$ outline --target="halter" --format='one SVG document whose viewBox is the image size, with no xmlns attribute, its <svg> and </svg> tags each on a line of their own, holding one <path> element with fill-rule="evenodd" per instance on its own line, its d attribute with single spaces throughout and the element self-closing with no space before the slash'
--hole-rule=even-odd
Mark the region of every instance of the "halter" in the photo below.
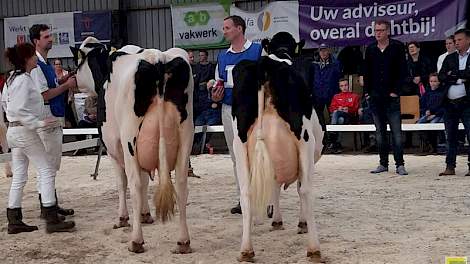
<svg viewBox="0 0 470 264">
<path fill-rule="evenodd" d="M 86 54 L 80 49 L 78 49 L 77 58 L 77 63 L 80 59 L 81 60 L 79 64 L 78 62 L 77 69 L 77 70 L 81 68 L 85 62 L 87 58 L 91 55 L 93 55 L 96 53 L 100 53 L 104 50 L 106 50 L 106 46 L 100 43 L 88 43 L 84 45 L 86 46 L 84 47 L 90 48 L 94 48 Z"/>
</svg>

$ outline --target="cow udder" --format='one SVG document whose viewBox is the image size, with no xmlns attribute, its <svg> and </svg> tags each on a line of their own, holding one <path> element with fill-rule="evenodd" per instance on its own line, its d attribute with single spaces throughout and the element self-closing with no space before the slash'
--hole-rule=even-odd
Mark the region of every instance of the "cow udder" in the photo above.
<svg viewBox="0 0 470 264">
<path fill-rule="evenodd" d="M 297 140 L 294 134 L 290 130 L 288 125 L 273 109 L 264 112 L 263 117 L 262 131 L 267 149 L 274 168 L 276 180 L 280 185 L 283 184 L 289 185 L 297 180 L 299 167 L 298 153 Z M 248 147 L 248 152 L 249 162 L 253 158 L 256 141 L 256 130 L 259 129 L 260 123 L 258 118 L 255 123 L 248 132 L 248 139 L 247 143 Z"/>
<path fill-rule="evenodd" d="M 176 162 L 179 145 L 179 123 L 180 117 L 175 105 L 169 102 L 165 102 L 158 97 L 150 106 L 144 117 L 143 122 L 136 141 L 137 157 L 140 167 L 148 171 L 152 171 L 160 168 L 159 157 L 159 145 L 160 137 L 163 136 L 165 141 L 166 149 L 166 160 L 169 170 L 174 170 Z M 160 124 L 164 126 L 160 130 Z M 160 118 L 163 118 L 162 122 L 160 123 Z"/>
</svg>

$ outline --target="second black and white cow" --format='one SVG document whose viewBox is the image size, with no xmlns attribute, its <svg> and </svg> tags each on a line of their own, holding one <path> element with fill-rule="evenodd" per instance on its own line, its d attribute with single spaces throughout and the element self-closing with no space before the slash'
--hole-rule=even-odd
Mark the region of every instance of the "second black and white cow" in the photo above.
<svg viewBox="0 0 470 264">
<path fill-rule="evenodd" d="M 253 261 L 254 255 L 251 239 L 252 215 L 264 215 L 268 202 L 274 201 L 273 229 L 282 229 L 282 221 L 279 205 L 280 188 L 283 184 L 285 189 L 290 184 L 297 181 L 297 189 L 300 196 L 300 210 L 299 233 L 308 232 L 308 245 L 307 256 L 314 260 L 320 260 L 320 246 L 312 209 L 313 197 L 313 188 L 312 188 L 314 165 L 321 155 L 323 133 L 313 106 L 312 95 L 305 81 L 292 67 L 292 58 L 300 47 L 289 33 L 282 32 L 275 35 L 272 40 L 263 42 L 263 47 L 268 54 L 256 62 L 242 61 L 233 70 L 234 85 L 232 110 L 234 137 L 234 150 L 237 162 L 236 167 L 239 178 L 243 219 L 243 229 L 240 261 Z"/>
</svg>

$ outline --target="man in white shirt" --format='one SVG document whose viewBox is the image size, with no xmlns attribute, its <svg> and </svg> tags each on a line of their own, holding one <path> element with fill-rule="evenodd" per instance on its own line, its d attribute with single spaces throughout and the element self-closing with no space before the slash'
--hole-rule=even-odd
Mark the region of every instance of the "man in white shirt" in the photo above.
<svg viewBox="0 0 470 264">
<path fill-rule="evenodd" d="M 454 35 L 451 35 L 447 37 L 445 41 L 445 46 L 447 51 L 443 54 L 438 57 L 437 66 L 437 71 L 438 73 L 441 69 L 443 62 L 447 55 L 452 53 L 456 51 Z"/>
<path fill-rule="evenodd" d="M 243 60 L 249 60 L 256 61 L 260 58 L 262 49 L 260 43 L 253 43 L 245 38 L 246 23 L 240 16 L 230 16 L 224 19 L 223 30 L 225 39 L 231 43 L 229 49 L 221 51 L 218 56 L 215 74 L 215 78 L 218 84 L 212 89 L 211 94 L 213 102 L 222 102 L 222 121 L 224 128 L 224 134 L 233 164 L 234 172 L 238 190 L 239 192 L 235 155 L 233 149 L 233 140 L 232 117 L 231 113 L 232 105 L 232 90 L 234 82 L 232 74 L 232 71 L 236 64 Z M 239 202 L 236 206 L 231 209 L 232 214 L 242 214 Z"/>
<path fill-rule="evenodd" d="M 62 152 L 62 127 L 64 123 L 65 105 L 65 92 L 76 87 L 76 81 L 74 76 L 69 77 L 59 86 L 54 68 L 47 60 L 47 55 L 52 46 L 52 36 L 48 26 L 43 24 L 35 24 L 30 29 L 30 39 L 36 49 L 36 54 L 38 58 L 38 66 L 32 70 L 31 75 L 44 100 L 44 105 L 42 113 L 42 120 L 54 116 L 59 122 L 53 126 L 42 129 L 38 129 L 38 133 L 43 143 L 49 159 L 53 167 L 58 171 L 60 167 Z M 62 215 L 74 215 L 73 209 L 63 209 L 59 207 L 58 213 Z"/>
<path fill-rule="evenodd" d="M 451 53 L 444 59 L 442 67 L 439 73 L 439 79 L 443 84 L 446 97 L 444 101 L 445 109 L 444 122 L 445 120 L 445 128 L 447 137 L 448 149 L 446 157 L 446 167 L 445 171 L 439 174 L 440 176 L 455 175 L 456 159 L 458 142 L 457 139 L 459 122 L 462 121 L 468 138 L 470 141 L 470 61 L 469 57 L 470 51 L 470 30 L 466 29 L 461 29 L 455 32 L 455 44 L 457 52 Z M 469 171 L 465 176 L 470 176 L 470 151 L 468 163 Z"/>
</svg>

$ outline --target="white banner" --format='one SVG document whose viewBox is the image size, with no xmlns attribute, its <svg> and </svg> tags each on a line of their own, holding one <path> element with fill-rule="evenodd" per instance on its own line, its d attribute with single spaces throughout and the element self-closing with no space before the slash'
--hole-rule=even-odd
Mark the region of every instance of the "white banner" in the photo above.
<svg viewBox="0 0 470 264">
<path fill-rule="evenodd" d="M 6 18 L 4 19 L 5 47 L 11 47 L 18 43 L 29 42 L 29 28 L 34 24 L 46 24 L 51 28 L 51 32 L 53 39 L 53 46 L 48 55 L 49 58 L 70 57 L 72 56 L 69 46 L 74 46 L 74 29 L 73 12 L 69 12 L 67 13 L 58 13 L 35 15 L 24 17 Z"/>
<path fill-rule="evenodd" d="M 298 7 L 298 1 L 283 1 L 281 2 L 272 2 L 260 11 L 256 12 L 248 12 L 240 9 L 234 6 L 231 6 L 230 13 L 232 15 L 237 15 L 245 19 L 247 25 L 246 34 L 247 39 L 258 42 L 266 38 L 272 38 L 273 35 L 279 32 L 284 31 L 289 32 L 294 37 L 296 41 L 299 41 L 299 30 Z"/>
<path fill-rule="evenodd" d="M 173 42 L 174 46 L 182 48 L 217 48 L 224 47 L 228 45 L 224 38 L 222 29 L 223 25 L 223 19 L 228 16 L 228 5 L 226 5 L 221 2 L 206 3 L 202 4 L 180 5 L 171 5 L 173 36 Z"/>
<path fill-rule="evenodd" d="M 29 25 L 31 26 L 35 24 L 44 24 L 48 25 L 51 29 L 51 33 L 53 38 L 53 48 L 49 51 L 48 56 L 50 58 L 65 57 L 69 57 L 73 56 L 71 52 L 69 47 L 75 45 L 74 38 L 74 27 L 73 12 L 68 12 L 66 13 L 56 13 L 37 15 L 33 15 L 29 16 Z"/>
<path fill-rule="evenodd" d="M 11 47 L 18 43 L 29 42 L 29 22 L 28 17 L 17 17 L 13 18 L 4 18 L 4 38 L 5 48 Z"/>
</svg>

